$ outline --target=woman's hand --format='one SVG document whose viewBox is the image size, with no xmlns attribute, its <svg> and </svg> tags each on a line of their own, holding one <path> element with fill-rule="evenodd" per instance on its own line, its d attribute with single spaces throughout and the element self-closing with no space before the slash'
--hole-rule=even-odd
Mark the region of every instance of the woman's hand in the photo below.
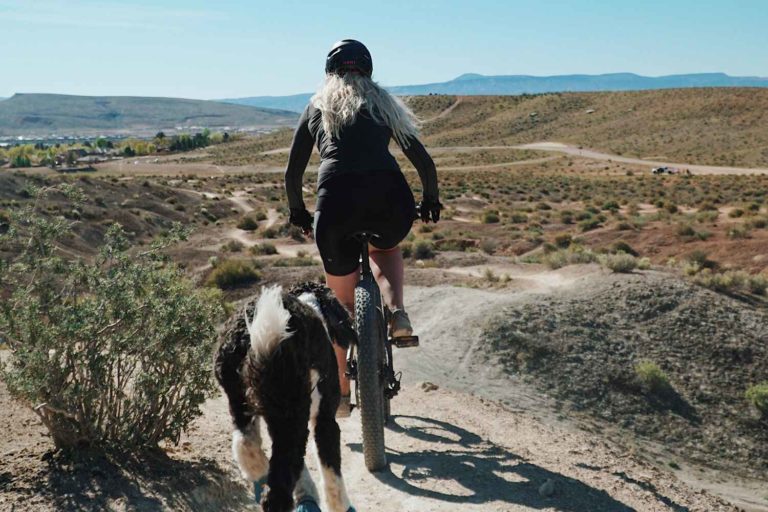
<svg viewBox="0 0 768 512">
<path fill-rule="evenodd" d="M 417 206 L 417 215 L 424 223 L 433 222 L 438 222 L 440 218 L 440 210 L 444 207 L 437 198 L 433 198 L 425 197 Z"/>
<path fill-rule="evenodd" d="M 313 216 L 304 208 L 291 208 L 290 213 L 289 222 L 294 225 L 300 228 L 305 235 L 309 236 L 312 234 L 313 224 Z"/>
</svg>

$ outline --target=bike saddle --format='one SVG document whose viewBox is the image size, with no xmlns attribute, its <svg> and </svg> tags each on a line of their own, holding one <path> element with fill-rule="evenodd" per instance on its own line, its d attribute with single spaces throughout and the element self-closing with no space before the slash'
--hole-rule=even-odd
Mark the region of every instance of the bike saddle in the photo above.
<svg viewBox="0 0 768 512">
<path fill-rule="evenodd" d="M 363 230 L 364 231 L 358 231 L 353 233 L 348 237 L 362 243 L 363 242 L 369 242 L 373 239 L 379 238 L 382 236 L 379 234 L 371 231 L 367 231 Z"/>
</svg>

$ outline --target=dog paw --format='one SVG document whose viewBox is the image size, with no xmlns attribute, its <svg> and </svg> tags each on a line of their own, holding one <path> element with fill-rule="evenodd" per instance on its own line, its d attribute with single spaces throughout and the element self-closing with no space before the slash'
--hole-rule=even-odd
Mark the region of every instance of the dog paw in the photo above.
<svg viewBox="0 0 768 512">
<path fill-rule="evenodd" d="M 260 503 L 265 488 L 267 483 L 267 478 L 265 477 L 253 482 L 255 503 Z"/>
<path fill-rule="evenodd" d="M 298 504 L 294 512 L 321 512 L 321 511 L 318 505 L 314 500 L 310 499 L 305 499 Z"/>
</svg>

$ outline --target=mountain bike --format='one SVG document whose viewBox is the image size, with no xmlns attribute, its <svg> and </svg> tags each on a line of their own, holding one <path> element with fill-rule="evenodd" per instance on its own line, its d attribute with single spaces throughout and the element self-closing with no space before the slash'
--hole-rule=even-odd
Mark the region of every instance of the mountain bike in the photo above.
<svg viewBox="0 0 768 512">
<path fill-rule="evenodd" d="M 390 416 L 390 401 L 400 390 L 401 373 L 395 371 L 392 350 L 393 346 L 401 348 L 419 346 L 418 336 L 392 338 L 388 333 L 390 311 L 384 304 L 370 265 L 368 247 L 371 240 L 379 236 L 375 233 L 364 231 L 353 234 L 353 239 L 361 244 L 361 278 L 355 289 L 355 326 L 358 336 L 358 344 L 350 347 L 347 360 L 347 374 L 355 383 L 356 404 L 360 411 L 362 429 L 363 451 L 366 466 L 369 471 L 377 471 L 387 466 L 384 437 L 384 427 Z"/>
</svg>

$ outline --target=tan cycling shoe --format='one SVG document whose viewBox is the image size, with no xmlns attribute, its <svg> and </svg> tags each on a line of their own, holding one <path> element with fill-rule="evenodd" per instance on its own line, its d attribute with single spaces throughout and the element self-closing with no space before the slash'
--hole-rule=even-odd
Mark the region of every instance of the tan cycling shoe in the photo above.
<svg viewBox="0 0 768 512">
<path fill-rule="evenodd" d="M 406 312 L 402 309 L 397 309 L 392 312 L 392 316 L 390 322 L 390 334 L 392 338 L 408 337 L 413 335 L 413 329 L 410 320 Z"/>
</svg>

